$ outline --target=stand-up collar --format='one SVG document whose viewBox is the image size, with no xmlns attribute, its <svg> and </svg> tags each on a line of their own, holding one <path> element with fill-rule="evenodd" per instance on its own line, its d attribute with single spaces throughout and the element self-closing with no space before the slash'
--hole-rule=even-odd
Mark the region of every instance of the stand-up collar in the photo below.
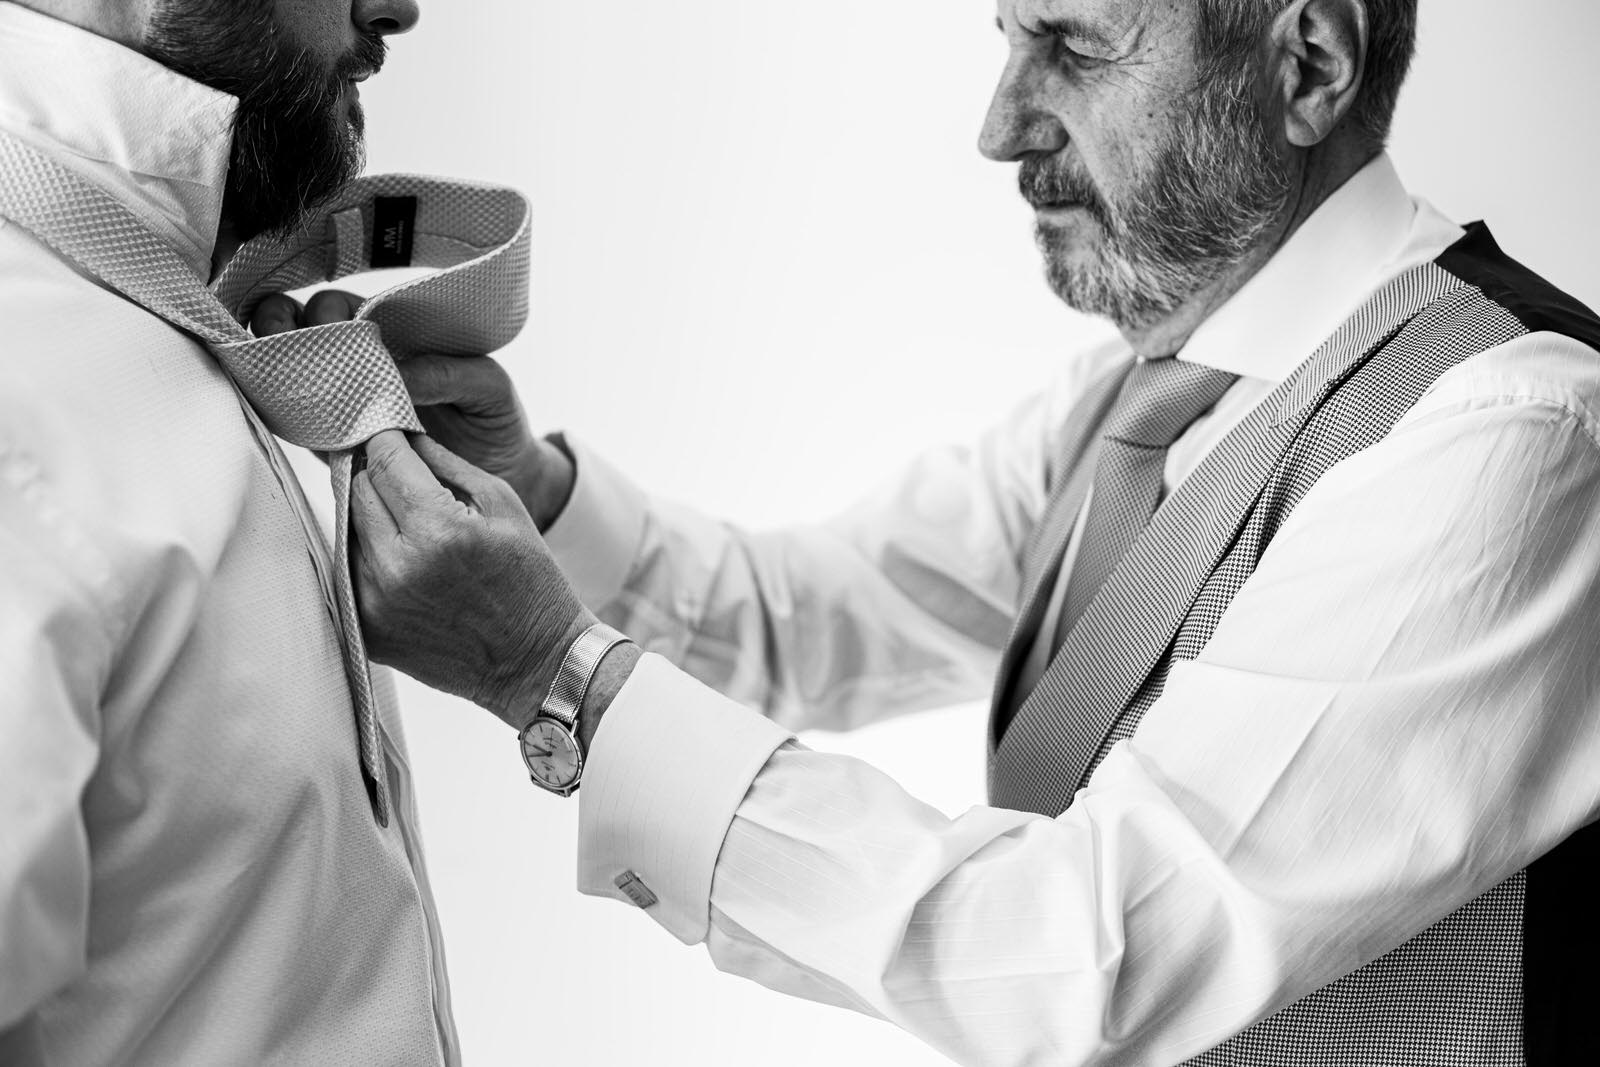
<svg viewBox="0 0 1600 1067">
<path fill-rule="evenodd" d="M 0 2 L 0 128 L 21 138 L 110 192 L 147 222 L 153 231 L 169 241 L 203 280 L 209 277 L 231 147 L 236 98 L 196 83 L 115 42 L 9 2 Z"/>
<path fill-rule="evenodd" d="M 1319 206 L 1270 261 L 1196 331 L 1178 355 L 1182 359 L 1253 378 L 1282 382 L 1375 291 L 1407 269 L 1433 260 L 1465 233 L 1425 201 L 1409 196 L 1387 154 L 1380 154 Z"/>
</svg>

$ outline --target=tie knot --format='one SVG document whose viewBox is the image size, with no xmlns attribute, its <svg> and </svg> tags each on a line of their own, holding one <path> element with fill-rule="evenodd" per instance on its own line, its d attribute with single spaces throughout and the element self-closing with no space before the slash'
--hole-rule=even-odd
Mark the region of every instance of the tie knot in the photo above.
<svg viewBox="0 0 1600 1067">
<path fill-rule="evenodd" d="M 1130 444 L 1150 448 L 1167 448 L 1195 421 L 1212 408 L 1237 380 L 1236 375 L 1169 357 L 1139 362 L 1126 380 L 1107 422 L 1106 436 Z"/>
</svg>

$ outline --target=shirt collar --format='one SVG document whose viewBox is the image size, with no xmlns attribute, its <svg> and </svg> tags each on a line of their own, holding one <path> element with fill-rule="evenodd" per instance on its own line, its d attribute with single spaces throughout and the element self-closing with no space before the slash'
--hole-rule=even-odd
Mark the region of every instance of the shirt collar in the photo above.
<svg viewBox="0 0 1600 1067">
<path fill-rule="evenodd" d="M 1409 196 L 1388 154 L 1380 154 L 1322 203 L 1270 261 L 1196 330 L 1177 357 L 1246 377 L 1282 382 L 1379 288 L 1409 268 L 1432 261 L 1465 233 L 1427 203 Z"/>
<path fill-rule="evenodd" d="M 102 187 L 135 212 L 156 233 L 168 241 L 203 280 L 209 277 L 231 147 L 236 98 L 205 87 L 120 44 L 9 2 L 0 2 L 0 126 Z"/>
</svg>

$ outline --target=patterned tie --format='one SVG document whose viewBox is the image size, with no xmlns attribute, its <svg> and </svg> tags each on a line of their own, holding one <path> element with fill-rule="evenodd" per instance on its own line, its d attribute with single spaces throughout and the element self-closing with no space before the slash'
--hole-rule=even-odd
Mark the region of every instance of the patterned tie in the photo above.
<svg viewBox="0 0 1600 1067">
<path fill-rule="evenodd" d="M 0 216 L 7 217 L 79 267 L 167 321 L 204 341 L 272 434 L 328 456 L 335 500 L 333 609 L 357 724 L 360 767 L 378 823 L 388 826 L 390 802 L 382 735 L 349 569 L 349 495 L 356 448 L 383 430 L 422 431 L 393 360 L 417 354 L 478 355 L 504 346 L 519 332 L 527 316 L 530 212 L 524 197 L 512 189 L 415 176 L 388 175 L 359 179 L 321 208 L 313 222 L 285 241 L 259 239 L 244 245 L 210 291 L 176 253 L 118 199 L 19 140 L 0 131 Z M 265 296 L 377 268 L 410 266 L 444 268 L 397 286 L 363 303 L 352 320 L 256 339 L 241 325 Z"/>
<path fill-rule="evenodd" d="M 1235 375 L 1169 357 L 1139 362 L 1129 374 L 1107 420 L 1093 484 L 1093 492 L 1083 534 L 1051 643 L 1053 653 L 1148 523 L 1162 501 L 1166 458 L 1170 446 L 1192 423 L 1209 411 L 1238 379 Z"/>
</svg>

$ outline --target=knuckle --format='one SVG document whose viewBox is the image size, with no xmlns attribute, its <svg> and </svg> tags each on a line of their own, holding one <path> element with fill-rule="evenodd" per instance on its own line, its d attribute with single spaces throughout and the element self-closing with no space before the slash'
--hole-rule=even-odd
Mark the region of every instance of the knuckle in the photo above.
<svg viewBox="0 0 1600 1067">
<path fill-rule="evenodd" d="M 448 389 L 449 381 L 448 371 L 440 365 L 442 361 L 428 357 L 420 356 L 405 360 L 398 365 L 404 382 L 412 393 L 432 402 Z"/>
<path fill-rule="evenodd" d="M 378 585 L 381 590 L 414 588 L 421 577 L 421 569 L 411 553 L 397 551 L 384 554 L 377 562 Z"/>
<path fill-rule="evenodd" d="M 320 324 L 347 320 L 353 317 L 355 309 L 355 302 L 351 294 L 341 290 L 327 289 L 318 292 L 308 299 L 305 311 L 306 318 L 313 323 Z"/>
<path fill-rule="evenodd" d="M 502 478 L 494 477 L 489 488 L 494 503 L 500 513 L 507 513 L 515 516 L 525 511 L 521 499 L 513 488 Z"/>
<path fill-rule="evenodd" d="M 510 378 L 508 373 L 498 361 L 488 356 L 481 356 L 468 361 L 472 367 L 472 371 L 488 386 L 500 388 L 509 384 Z"/>
<path fill-rule="evenodd" d="M 399 459 L 399 450 L 391 443 L 375 437 L 366 447 L 366 468 L 369 479 L 375 476 L 381 478 L 392 473 Z"/>
<path fill-rule="evenodd" d="M 428 535 L 431 549 L 439 554 L 460 552 L 469 549 L 474 539 L 474 532 L 467 524 L 456 522 L 442 522 L 432 527 Z"/>
<path fill-rule="evenodd" d="M 375 480 L 382 480 L 392 472 L 395 462 L 392 452 L 380 449 L 368 448 L 365 469 L 369 477 Z"/>
<path fill-rule="evenodd" d="M 299 304 L 285 294 L 272 294 L 262 300 L 251 315 L 250 325 L 253 332 L 258 336 L 266 336 L 291 331 L 297 328 Z"/>
</svg>

